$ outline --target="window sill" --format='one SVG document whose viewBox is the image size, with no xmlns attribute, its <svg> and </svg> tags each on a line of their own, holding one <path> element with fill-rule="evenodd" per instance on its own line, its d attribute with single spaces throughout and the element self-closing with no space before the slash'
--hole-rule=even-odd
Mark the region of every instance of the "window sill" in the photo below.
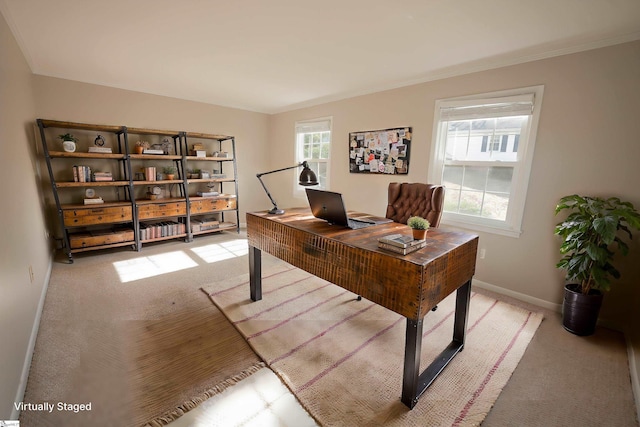
<svg viewBox="0 0 640 427">
<path fill-rule="evenodd" d="M 522 233 L 522 230 L 516 230 L 505 227 L 499 227 L 482 224 L 478 224 L 447 219 L 443 217 L 440 222 L 440 226 L 444 225 L 465 230 L 476 232 L 482 232 L 500 235 L 515 238 L 519 238 Z"/>
</svg>

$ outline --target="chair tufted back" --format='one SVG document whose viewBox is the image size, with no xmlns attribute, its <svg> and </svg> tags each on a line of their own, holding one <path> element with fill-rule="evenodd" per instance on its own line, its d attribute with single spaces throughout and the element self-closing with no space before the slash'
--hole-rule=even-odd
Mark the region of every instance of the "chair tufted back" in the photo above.
<svg viewBox="0 0 640 427">
<path fill-rule="evenodd" d="M 444 198 L 444 187 L 441 185 L 436 185 L 421 183 L 390 183 L 388 190 L 388 204 L 386 214 L 386 218 L 392 219 L 393 221 L 405 224 L 410 216 L 421 216 L 429 221 L 431 227 L 438 227 L 442 213 Z"/>
</svg>

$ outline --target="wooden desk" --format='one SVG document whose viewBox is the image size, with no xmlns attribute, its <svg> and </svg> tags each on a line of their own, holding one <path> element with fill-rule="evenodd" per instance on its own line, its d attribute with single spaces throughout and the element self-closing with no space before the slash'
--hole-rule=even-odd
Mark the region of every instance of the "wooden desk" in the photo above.
<svg viewBox="0 0 640 427">
<path fill-rule="evenodd" d="M 376 246 L 379 237 L 395 233 L 410 234 L 409 228 L 404 224 L 390 223 L 354 230 L 332 225 L 313 217 L 308 208 L 289 209 L 284 215 L 271 215 L 266 212 L 246 213 L 249 249 L 250 296 L 253 301 L 262 299 L 261 278 L 261 250 L 284 261 L 363 297 L 407 318 L 403 381 L 401 401 L 412 409 L 422 394 L 455 355 L 463 349 L 464 344 L 472 277 L 475 271 L 478 235 L 430 228 L 427 236 L 428 244 L 425 248 L 404 256 L 380 249 Z M 426 314 L 447 296 L 457 290 L 453 339 L 447 348 L 420 374 L 420 359 L 423 331 L 423 320 Z"/>
</svg>

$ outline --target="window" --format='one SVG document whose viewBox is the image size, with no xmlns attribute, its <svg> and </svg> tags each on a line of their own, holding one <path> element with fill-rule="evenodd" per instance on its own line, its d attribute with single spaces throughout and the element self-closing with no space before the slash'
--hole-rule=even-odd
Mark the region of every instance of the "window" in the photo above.
<svg viewBox="0 0 640 427">
<path fill-rule="evenodd" d="M 521 232 L 521 225 L 532 159 L 539 113 L 543 90 L 542 85 L 530 88 L 445 100 L 436 101 L 433 151 L 431 161 L 429 181 L 443 184 L 446 188 L 442 223 L 518 237 Z"/>
<path fill-rule="evenodd" d="M 331 130 L 332 118 L 324 118 L 311 121 L 297 122 L 295 126 L 296 134 L 296 162 L 307 161 L 310 167 L 316 174 L 319 182 L 319 186 L 314 188 L 328 189 L 329 183 L 329 163 L 331 139 Z M 304 191 L 297 183 L 297 174 L 296 176 L 295 193 Z"/>
</svg>

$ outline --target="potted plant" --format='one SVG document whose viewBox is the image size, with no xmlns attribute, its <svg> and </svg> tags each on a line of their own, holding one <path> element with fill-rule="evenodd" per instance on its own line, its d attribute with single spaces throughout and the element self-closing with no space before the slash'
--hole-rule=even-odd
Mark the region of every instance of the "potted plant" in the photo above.
<svg viewBox="0 0 640 427">
<path fill-rule="evenodd" d="M 150 148 L 150 145 L 148 141 L 144 141 L 140 140 L 136 142 L 135 149 L 135 153 L 138 154 L 143 154 L 144 150 Z"/>
<path fill-rule="evenodd" d="M 631 229 L 640 229 L 640 215 L 631 203 L 622 201 L 618 198 L 603 198 L 574 195 L 562 197 L 555 210 L 557 214 L 567 209 L 570 213 L 567 218 L 555 226 L 555 234 L 563 239 L 560 251 L 562 257 L 555 267 L 565 270 L 567 279 L 563 304 L 563 327 L 576 335 L 590 335 L 594 333 L 604 293 L 610 289 L 611 278 L 618 279 L 621 273 L 611 264 L 617 251 L 626 256 L 630 247 L 620 238 L 625 235 L 632 239 Z"/>
<path fill-rule="evenodd" d="M 407 224 L 412 230 L 414 240 L 425 240 L 427 231 L 430 225 L 429 221 L 421 217 L 417 216 L 413 216 L 408 219 Z"/>
<path fill-rule="evenodd" d="M 163 172 L 165 175 L 167 180 L 173 180 L 176 172 L 176 168 L 173 166 L 168 166 L 163 168 Z"/>
<path fill-rule="evenodd" d="M 69 133 L 65 133 L 67 134 L 62 134 L 57 137 L 62 140 L 63 146 L 64 151 L 69 152 L 75 152 L 76 148 L 76 142 L 78 142 L 78 139 L 73 135 Z"/>
</svg>

